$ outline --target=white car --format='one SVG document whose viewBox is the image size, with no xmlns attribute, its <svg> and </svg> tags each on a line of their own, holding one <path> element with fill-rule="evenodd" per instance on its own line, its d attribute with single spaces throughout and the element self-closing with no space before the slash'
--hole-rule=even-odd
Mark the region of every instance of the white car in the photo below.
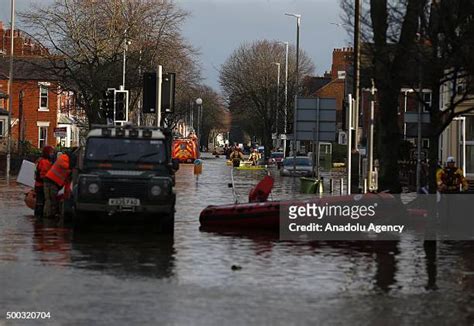
<svg viewBox="0 0 474 326">
<path fill-rule="evenodd" d="M 313 170 L 312 163 L 311 159 L 305 156 L 296 156 L 296 171 L 294 168 L 294 157 L 288 157 L 283 160 L 283 167 L 280 171 L 281 176 L 313 176 Z"/>
</svg>

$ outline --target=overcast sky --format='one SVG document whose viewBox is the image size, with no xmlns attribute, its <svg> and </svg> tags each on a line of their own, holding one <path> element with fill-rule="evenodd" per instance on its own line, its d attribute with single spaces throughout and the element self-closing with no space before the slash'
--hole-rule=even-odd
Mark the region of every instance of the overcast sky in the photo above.
<svg viewBox="0 0 474 326">
<path fill-rule="evenodd" d="M 302 14 L 300 41 L 300 45 L 312 59 L 316 67 L 315 74 L 321 74 L 325 71 L 330 69 L 332 52 L 333 48 L 348 46 L 350 39 L 343 28 L 329 23 L 334 22 L 339 23 L 341 11 L 338 0 L 176 0 L 180 6 L 190 12 L 191 16 L 183 27 L 183 33 L 190 43 L 199 49 L 204 82 L 218 90 L 218 70 L 232 51 L 243 42 L 249 42 L 261 39 L 288 41 L 294 43 L 296 38 L 296 19 L 284 15 L 285 11 Z M 7 25 L 10 20 L 10 0 L 0 0 L 0 19 Z M 25 9 L 31 3 L 49 2 L 52 0 L 16 0 L 18 10 Z"/>
</svg>

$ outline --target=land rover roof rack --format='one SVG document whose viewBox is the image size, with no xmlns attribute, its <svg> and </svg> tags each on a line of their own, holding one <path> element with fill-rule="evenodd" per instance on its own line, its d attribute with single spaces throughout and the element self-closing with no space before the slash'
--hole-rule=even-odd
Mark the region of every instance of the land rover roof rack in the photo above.
<svg viewBox="0 0 474 326">
<path fill-rule="evenodd" d="M 131 129 L 152 130 L 158 130 L 164 132 L 168 131 L 169 129 L 170 128 L 151 126 L 139 126 L 131 125 L 117 126 L 113 125 L 95 124 L 91 124 L 91 129 Z"/>
</svg>

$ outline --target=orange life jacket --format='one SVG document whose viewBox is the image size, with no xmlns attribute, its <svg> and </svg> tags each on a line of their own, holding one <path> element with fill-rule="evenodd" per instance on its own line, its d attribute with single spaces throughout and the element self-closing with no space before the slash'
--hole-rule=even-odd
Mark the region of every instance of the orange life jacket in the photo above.
<svg viewBox="0 0 474 326">
<path fill-rule="evenodd" d="M 41 157 L 38 161 L 36 165 L 35 180 L 35 187 L 42 187 L 43 185 L 43 181 L 47 173 L 50 169 L 52 165 L 52 163 L 49 159 Z"/>
<path fill-rule="evenodd" d="M 462 170 L 456 167 L 451 168 L 447 167 L 440 172 L 440 178 L 442 183 L 446 186 L 445 192 L 459 192 L 462 185 L 463 190 L 467 190 L 468 186 L 467 182 L 464 177 Z"/>
<path fill-rule="evenodd" d="M 50 180 L 57 184 L 58 186 L 62 187 L 68 180 L 71 174 L 71 172 L 69 160 L 69 156 L 65 154 L 61 154 L 51 168 L 47 173 L 45 177 Z"/>
</svg>

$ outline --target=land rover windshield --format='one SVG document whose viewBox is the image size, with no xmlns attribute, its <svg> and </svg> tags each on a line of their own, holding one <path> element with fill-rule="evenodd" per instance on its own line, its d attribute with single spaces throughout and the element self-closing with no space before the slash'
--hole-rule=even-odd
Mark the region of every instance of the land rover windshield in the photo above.
<svg viewBox="0 0 474 326">
<path fill-rule="evenodd" d="M 150 139 L 138 139 L 116 138 L 104 138 L 97 137 L 88 139 L 86 154 L 85 159 L 89 161 L 106 162 L 112 162 L 149 163 L 160 164 L 166 162 L 166 150 L 164 142 L 162 140 Z"/>
</svg>

